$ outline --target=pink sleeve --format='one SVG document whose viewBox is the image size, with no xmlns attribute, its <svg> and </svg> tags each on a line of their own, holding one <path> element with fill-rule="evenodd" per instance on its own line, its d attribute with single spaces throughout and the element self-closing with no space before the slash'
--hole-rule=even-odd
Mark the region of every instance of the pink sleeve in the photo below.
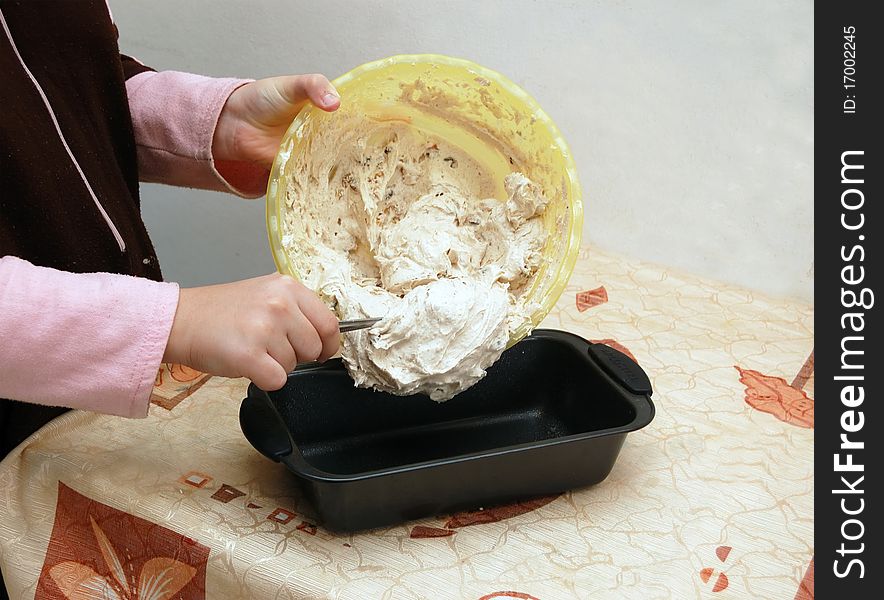
<svg viewBox="0 0 884 600">
<path fill-rule="evenodd" d="M 62 406 L 129 417 L 146 417 L 151 392 L 170 332 L 178 302 L 178 286 L 130 276 L 104 273 L 75 274 L 37 266 L 12 256 L 0 257 L 0 397 L 34 403 Z"/>
<path fill-rule="evenodd" d="M 251 80 L 228 78 L 214 78 L 173 71 L 151 72 L 138 73 L 127 80 L 126 85 L 137 147 L 139 177 L 142 181 L 236 193 L 245 197 L 259 197 L 265 193 L 269 171 L 253 163 L 233 161 L 214 161 L 211 150 L 214 133 L 221 110 L 232 91 Z"/>
</svg>

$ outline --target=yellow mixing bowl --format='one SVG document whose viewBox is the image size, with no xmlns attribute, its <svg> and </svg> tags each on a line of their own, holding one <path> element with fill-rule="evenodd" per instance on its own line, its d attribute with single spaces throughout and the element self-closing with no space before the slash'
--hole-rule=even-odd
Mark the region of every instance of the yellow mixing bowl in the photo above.
<svg viewBox="0 0 884 600">
<path fill-rule="evenodd" d="M 550 234 L 543 253 L 545 259 L 524 299 L 535 307 L 528 320 L 511 334 L 510 345 L 527 335 L 550 311 L 562 293 L 576 261 L 582 233 L 583 212 L 580 187 L 571 154 L 557 127 L 531 96 L 501 74 L 466 60 L 432 54 L 395 56 L 361 65 L 333 81 L 342 98 L 342 105 L 355 106 L 371 116 L 410 122 L 412 126 L 464 149 L 490 173 L 499 186 L 497 197 L 504 200 L 503 179 L 509 172 L 520 171 L 542 188 L 549 204 L 543 215 L 545 227 Z M 288 160 L 309 148 L 310 136 L 335 115 L 308 105 L 297 116 L 284 136 L 272 168 L 267 191 L 267 230 L 275 263 L 280 272 L 299 278 L 282 244 Z"/>
</svg>

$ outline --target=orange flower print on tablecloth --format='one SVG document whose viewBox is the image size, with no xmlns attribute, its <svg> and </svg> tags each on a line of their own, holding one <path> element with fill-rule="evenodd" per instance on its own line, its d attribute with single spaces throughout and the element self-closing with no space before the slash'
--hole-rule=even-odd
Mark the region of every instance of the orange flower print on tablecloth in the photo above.
<svg viewBox="0 0 884 600">
<path fill-rule="evenodd" d="M 171 376 L 175 381 L 182 382 L 190 382 L 195 380 L 204 375 L 204 373 L 191 368 L 185 365 L 170 363 L 166 363 Z"/>
<path fill-rule="evenodd" d="M 814 600 L 814 561 L 812 558 L 794 598 L 794 600 Z"/>
<path fill-rule="evenodd" d="M 35 597 L 49 600 L 205 600 L 205 574 L 209 548 L 171 530 L 93 500 L 59 482 L 58 499 L 54 525 L 44 564 L 39 578 Z"/>
<path fill-rule="evenodd" d="M 603 344 L 615 349 L 624 354 L 638 364 L 638 361 L 629 349 L 615 340 L 608 338 L 604 338 L 606 339 L 590 340 L 591 343 L 599 344 Z"/>
<path fill-rule="evenodd" d="M 455 514 L 446 522 L 445 527 L 451 529 L 481 524 L 492 523 L 518 516 L 545 506 L 557 498 L 560 494 L 555 494 L 531 499 L 519 502 L 477 511 L 468 511 Z"/>
<path fill-rule="evenodd" d="M 729 581 L 725 573 L 719 573 L 714 580 L 712 591 L 716 593 L 724 590 L 729 586 Z M 711 568 L 708 567 L 701 570 L 700 577 L 703 583 L 708 583 L 715 571 Z"/>
<path fill-rule="evenodd" d="M 604 286 L 601 286 L 592 290 L 583 291 L 576 294 L 576 304 L 578 312 L 583 312 L 588 309 L 608 301 L 607 291 Z"/>
<path fill-rule="evenodd" d="M 168 363 L 162 363 L 158 372 L 150 400 L 152 404 L 171 410 L 183 400 L 200 388 L 212 376 L 183 365 Z"/>
<path fill-rule="evenodd" d="M 410 533 L 410 538 L 425 538 L 446 537 L 454 534 L 454 529 L 470 526 L 492 523 L 511 518 L 533 511 L 546 505 L 558 498 L 560 494 L 555 494 L 531 499 L 519 502 L 489 508 L 482 510 L 460 512 L 452 515 L 442 528 L 420 525 L 413 527 Z"/>
<path fill-rule="evenodd" d="M 417 525 L 413 527 L 410 533 L 410 537 L 414 539 L 441 537 L 446 537 L 454 535 L 454 530 L 428 526 Z"/>
<path fill-rule="evenodd" d="M 805 392 L 790 385 L 782 377 L 768 376 L 757 371 L 734 366 L 740 374 L 740 381 L 746 386 L 745 401 L 752 407 L 758 410 L 772 415 L 782 421 L 803 428 L 814 428 L 814 401 Z"/>
<path fill-rule="evenodd" d="M 722 545 L 715 548 L 715 554 L 720 564 L 715 567 L 705 567 L 699 571 L 699 576 L 703 584 L 708 584 L 714 594 L 723 591 L 729 587 L 729 580 L 726 574 L 723 570 L 726 562 L 732 550 L 731 546 Z"/>
</svg>

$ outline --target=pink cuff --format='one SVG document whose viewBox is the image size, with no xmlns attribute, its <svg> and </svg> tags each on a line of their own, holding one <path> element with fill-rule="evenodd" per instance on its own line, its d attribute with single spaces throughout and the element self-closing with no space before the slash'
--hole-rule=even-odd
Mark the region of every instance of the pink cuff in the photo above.
<svg viewBox="0 0 884 600">
<path fill-rule="evenodd" d="M 131 417 L 146 417 L 151 392 L 166 346 L 177 306 L 179 290 L 177 284 L 107 273 L 75 274 L 37 266 L 12 256 L 0 257 L 0 360 L 0 397 L 41 404 L 60 406 Z"/>
<path fill-rule="evenodd" d="M 137 147 L 139 177 L 142 181 L 228 192 L 245 197 L 259 197 L 265 193 L 269 171 L 253 163 L 233 161 L 215 161 L 212 155 L 212 142 L 219 115 L 230 94 L 237 88 L 252 80 L 229 78 L 214 78 L 173 71 L 140 73 L 128 79 L 126 84 Z"/>
</svg>

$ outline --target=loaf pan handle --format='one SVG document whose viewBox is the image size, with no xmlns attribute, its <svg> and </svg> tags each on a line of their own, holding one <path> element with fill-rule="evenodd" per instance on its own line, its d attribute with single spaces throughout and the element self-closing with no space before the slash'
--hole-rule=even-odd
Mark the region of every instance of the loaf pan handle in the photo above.
<svg viewBox="0 0 884 600">
<path fill-rule="evenodd" d="M 271 459 L 278 462 L 293 452 L 293 443 L 286 427 L 267 395 L 262 392 L 254 395 L 250 394 L 242 401 L 239 415 L 241 428 L 248 441 L 261 453 Z"/>
<path fill-rule="evenodd" d="M 652 391 L 651 383 L 647 375 L 639 365 L 625 354 L 607 345 L 598 343 L 590 343 L 588 349 L 589 354 L 605 371 L 622 385 L 633 393 L 651 395 Z"/>
</svg>

